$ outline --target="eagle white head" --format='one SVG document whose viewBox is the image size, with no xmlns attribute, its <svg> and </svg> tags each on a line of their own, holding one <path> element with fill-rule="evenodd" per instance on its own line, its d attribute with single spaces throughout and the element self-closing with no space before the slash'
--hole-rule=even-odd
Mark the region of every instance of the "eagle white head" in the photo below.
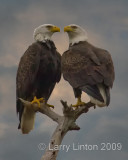
<svg viewBox="0 0 128 160">
<path fill-rule="evenodd" d="M 44 24 L 42 25 L 41 25 L 34 30 L 34 32 L 33 36 L 35 41 L 41 41 L 45 42 L 47 40 L 51 40 L 51 38 L 53 34 L 53 33 L 58 32 L 60 32 L 60 28 L 52 24 Z"/>
<path fill-rule="evenodd" d="M 71 44 L 72 45 L 81 41 L 86 41 L 88 39 L 87 34 L 85 30 L 79 26 L 75 24 L 71 24 L 65 27 L 64 28 L 64 32 L 67 32 L 69 37 L 69 44 Z"/>
</svg>

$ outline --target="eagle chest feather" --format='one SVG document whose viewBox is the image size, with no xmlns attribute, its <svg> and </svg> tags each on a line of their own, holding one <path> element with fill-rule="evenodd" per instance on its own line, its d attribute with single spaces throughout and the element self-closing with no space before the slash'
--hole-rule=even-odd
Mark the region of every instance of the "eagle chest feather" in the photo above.
<svg viewBox="0 0 128 160">
<path fill-rule="evenodd" d="M 80 68 L 83 68 L 85 64 L 87 61 L 87 60 L 84 55 L 83 57 L 81 54 L 77 53 L 78 54 L 72 53 L 66 53 L 63 58 L 62 61 L 62 68 L 63 72 L 73 72 L 71 73 L 76 72 L 80 70 L 82 69 Z"/>
<path fill-rule="evenodd" d="M 55 76 L 56 78 L 57 68 L 57 64 L 56 55 L 50 51 L 48 51 L 44 54 L 42 54 L 40 62 L 38 74 L 41 81 L 42 80 L 48 82 L 54 82 Z M 41 77 L 42 75 L 42 79 Z"/>
</svg>

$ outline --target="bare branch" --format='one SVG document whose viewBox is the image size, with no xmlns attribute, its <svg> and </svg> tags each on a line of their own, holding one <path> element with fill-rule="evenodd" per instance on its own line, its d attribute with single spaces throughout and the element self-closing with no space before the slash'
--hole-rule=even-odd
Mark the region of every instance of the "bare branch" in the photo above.
<svg viewBox="0 0 128 160">
<path fill-rule="evenodd" d="M 50 108 L 45 104 L 43 103 L 41 103 L 40 108 L 36 103 L 32 104 L 31 103 L 31 102 L 26 101 L 20 98 L 21 102 L 23 103 L 25 107 L 32 107 L 33 110 L 37 112 L 38 111 L 46 115 L 54 121 L 58 123 L 58 125 L 52 136 L 51 140 L 48 146 L 44 155 L 42 156 L 41 160 L 56 160 L 57 155 L 59 150 L 56 150 L 55 148 L 56 144 L 58 147 L 61 143 L 65 135 L 68 131 L 75 130 L 80 130 L 80 127 L 75 123 L 77 118 L 82 114 L 88 112 L 90 107 L 94 106 L 95 105 L 90 102 L 88 103 L 83 106 L 76 109 L 72 109 L 74 108 L 70 105 L 69 107 L 66 101 L 65 103 L 62 99 L 61 102 L 63 106 L 63 113 L 64 115 L 62 116 L 56 113 Z"/>
<path fill-rule="evenodd" d="M 76 123 L 73 123 L 71 127 L 69 127 L 69 130 L 80 130 L 80 128 L 77 124 L 76 126 Z"/>
<path fill-rule="evenodd" d="M 62 118 L 63 117 L 53 111 L 53 109 L 52 109 L 45 104 L 43 103 L 41 103 L 40 108 L 37 103 L 31 104 L 31 102 L 29 102 L 25 100 L 24 100 L 21 98 L 19 98 L 24 105 L 25 107 L 29 107 L 33 108 L 33 110 L 37 112 L 38 110 L 41 114 L 42 113 L 46 115 L 54 121 L 58 123 L 59 123 L 59 120 L 60 122 Z"/>
<path fill-rule="evenodd" d="M 86 113 L 88 112 L 90 107 L 94 107 L 95 105 L 93 103 L 89 102 L 84 105 L 86 106 L 79 107 L 76 111 L 75 109 L 75 114 L 76 120 L 81 114 Z"/>
</svg>

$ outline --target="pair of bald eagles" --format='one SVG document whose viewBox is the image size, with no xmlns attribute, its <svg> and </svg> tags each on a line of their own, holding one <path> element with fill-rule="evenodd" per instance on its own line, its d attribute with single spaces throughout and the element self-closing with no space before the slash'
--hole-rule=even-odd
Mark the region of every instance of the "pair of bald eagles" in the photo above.
<svg viewBox="0 0 128 160">
<path fill-rule="evenodd" d="M 114 79 L 114 68 L 111 56 L 108 51 L 94 46 L 87 41 L 87 35 L 84 29 L 79 26 L 74 24 L 64 27 L 64 31 L 68 33 L 69 39 L 69 49 L 64 52 L 62 56 L 57 51 L 54 43 L 51 39 L 53 33 L 61 31 L 58 27 L 50 24 L 42 25 L 35 29 L 34 34 L 34 38 L 35 42 L 29 47 L 21 58 L 18 69 L 16 81 L 17 111 L 19 115 L 19 129 L 25 134 L 29 133 L 33 128 L 35 112 L 30 108 L 24 107 L 22 103 L 19 98 L 29 101 L 32 103 L 38 103 L 40 108 L 40 102 L 42 101 L 46 103 L 49 107 L 54 107 L 51 105 L 47 104 L 49 98 L 55 86 L 55 84 L 59 82 L 61 78 L 61 72 L 65 80 L 68 81 L 73 88 L 75 96 L 77 99 L 77 103 L 72 107 L 76 107 L 85 105 L 81 98 L 82 91 L 86 93 L 90 97 L 90 101 L 95 105 L 102 107 L 104 106 L 108 106 L 110 102 L 110 88 L 112 87 Z"/>
</svg>

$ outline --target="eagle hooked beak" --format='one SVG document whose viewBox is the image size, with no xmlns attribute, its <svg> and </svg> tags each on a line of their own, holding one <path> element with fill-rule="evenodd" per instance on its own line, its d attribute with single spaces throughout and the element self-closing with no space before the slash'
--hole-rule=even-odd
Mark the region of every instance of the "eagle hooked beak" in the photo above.
<svg viewBox="0 0 128 160">
<path fill-rule="evenodd" d="M 70 26 L 65 26 L 64 28 L 64 32 L 73 32 L 73 28 Z"/>
<path fill-rule="evenodd" d="M 60 32 L 60 28 L 56 26 L 54 26 L 50 29 L 51 31 L 52 32 Z"/>
</svg>

